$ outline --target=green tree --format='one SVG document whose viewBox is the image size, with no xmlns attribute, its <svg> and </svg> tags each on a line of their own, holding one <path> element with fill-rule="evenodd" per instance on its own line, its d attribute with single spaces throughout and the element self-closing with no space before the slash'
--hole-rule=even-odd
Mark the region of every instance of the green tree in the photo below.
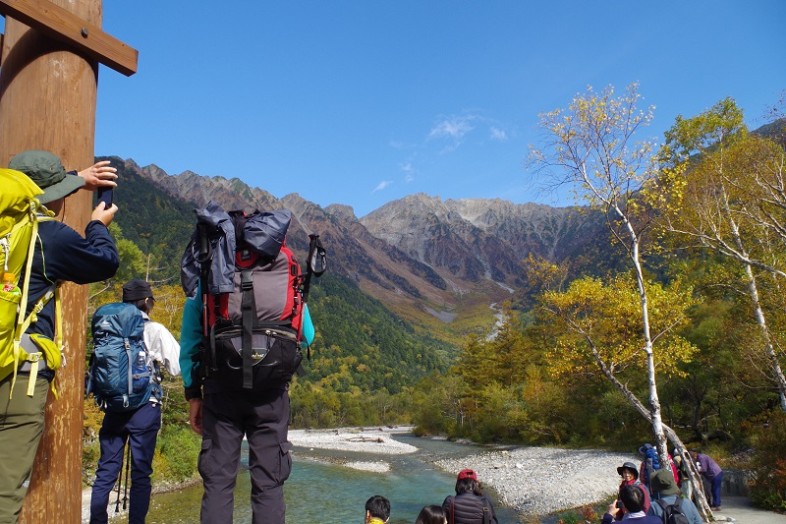
<svg viewBox="0 0 786 524">
<path fill-rule="evenodd" d="M 129 239 L 125 238 L 119 225 L 114 222 L 109 227 L 110 232 L 115 241 L 120 259 L 120 265 L 116 274 L 113 280 L 123 283 L 133 278 L 143 278 L 146 272 L 147 262 L 147 257 L 135 243 Z"/>
<path fill-rule="evenodd" d="M 779 344 L 768 319 L 766 289 L 762 281 L 786 278 L 786 262 L 782 258 L 783 245 L 786 240 L 786 195 L 783 172 L 784 151 L 782 147 L 771 141 L 750 135 L 743 123 L 743 113 L 732 99 L 727 98 L 714 105 L 711 109 L 693 118 L 678 117 L 674 125 L 666 134 L 667 141 L 661 153 L 669 168 L 658 185 L 658 194 L 669 198 L 664 207 L 664 227 L 686 245 L 696 245 L 730 259 L 743 267 L 745 289 L 761 334 L 762 346 L 771 377 L 779 392 L 781 409 L 786 411 L 786 380 L 776 349 Z M 776 283 L 770 289 L 782 296 L 780 284 Z"/>
</svg>

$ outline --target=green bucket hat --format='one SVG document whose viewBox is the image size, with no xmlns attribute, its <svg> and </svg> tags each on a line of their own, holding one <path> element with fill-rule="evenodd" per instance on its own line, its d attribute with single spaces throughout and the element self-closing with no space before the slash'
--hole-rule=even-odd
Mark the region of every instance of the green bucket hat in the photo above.
<svg viewBox="0 0 786 524">
<path fill-rule="evenodd" d="M 7 167 L 24 173 L 45 192 L 38 197 L 39 202 L 45 204 L 67 196 L 77 190 L 85 184 L 84 178 L 77 176 L 68 175 L 59 158 L 48 151 L 36 150 L 28 150 L 14 156 Z"/>
<path fill-rule="evenodd" d="M 676 483 L 672 471 L 665 469 L 660 469 L 653 473 L 650 480 L 650 484 L 652 491 L 663 496 L 675 495 L 681 492 Z"/>
</svg>

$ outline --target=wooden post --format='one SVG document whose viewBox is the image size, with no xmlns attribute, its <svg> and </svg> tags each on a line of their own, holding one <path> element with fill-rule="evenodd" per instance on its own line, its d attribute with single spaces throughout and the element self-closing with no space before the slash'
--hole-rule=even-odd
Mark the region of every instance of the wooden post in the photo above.
<svg viewBox="0 0 786 524">
<path fill-rule="evenodd" d="M 0 164 L 5 166 L 13 155 L 27 149 L 48 150 L 60 157 L 66 169 L 82 169 L 93 164 L 98 61 L 105 63 L 128 75 L 136 71 L 136 53 L 100 31 L 102 0 L 0 0 L 0 11 L 6 18 L 0 61 Z M 81 523 L 81 470 L 87 295 L 87 287 L 68 284 L 62 288 L 66 366 L 56 374 L 60 397 L 57 401 L 50 395 L 46 410 L 45 432 L 40 444 L 20 523 Z M 92 193 L 79 191 L 67 198 L 61 218 L 66 224 L 83 233 L 92 211 Z"/>
</svg>

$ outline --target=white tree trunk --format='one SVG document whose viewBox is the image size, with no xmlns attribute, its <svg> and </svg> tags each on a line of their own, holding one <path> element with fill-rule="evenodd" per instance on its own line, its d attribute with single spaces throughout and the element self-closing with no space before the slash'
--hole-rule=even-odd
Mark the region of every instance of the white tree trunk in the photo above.
<svg viewBox="0 0 786 524">
<path fill-rule="evenodd" d="M 748 279 L 748 293 L 753 305 L 757 323 L 764 337 L 765 345 L 764 351 L 767 358 L 770 362 L 771 372 L 778 388 L 781 409 L 786 412 L 786 378 L 779 363 L 772 340 L 772 335 L 768 327 L 763 309 L 761 305 L 756 278 L 751 264 L 747 263 L 744 268 Z M 749 258 L 748 253 L 744 246 L 743 240 L 737 223 L 732 214 L 724 188 L 723 209 L 731 229 L 732 237 L 738 249 L 745 257 Z"/>
<path fill-rule="evenodd" d="M 671 427 L 659 421 L 659 426 L 661 430 L 661 435 L 667 436 L 669 441 L 677 448 L 681 450 L 683 460 L 688 460 L 689 468 L 688 467 L 689 479 L 694 488 L 694 496 L 698 510 L 705 521 L 713 520 L 713 515 L 705 494 L 699 473 L 683 442 Z M 600 357 L 592 341 L 588 339 L 595 360 L 602 372 L 612 384 L 629 402 L 640 415 L 654 425 L 652 414 L 636 395 L 617 379 L 613 372 L 608 368 Z M 668 459 L 663 463 L 668 465 Z"/>
<path fill-rule="evenodd" d="M 748 278 L 748 293 L 753 304 L 757 323 L 765 339 L 765 353 L 770 363 L 771 370 L 779 392 L 780 406 L 783 411 L 786 411 L 786 380 L 778 359 L 767 323 L 765 315 L 760 302 L 756 278 L 750 265 L 746 265 L 746 275 Z"/>
</svg>

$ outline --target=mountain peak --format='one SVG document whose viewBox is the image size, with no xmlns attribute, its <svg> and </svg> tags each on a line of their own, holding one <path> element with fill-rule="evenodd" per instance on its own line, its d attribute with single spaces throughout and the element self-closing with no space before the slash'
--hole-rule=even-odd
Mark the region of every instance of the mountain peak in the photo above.
<svg viewBox="0 0 786 524">
<path fill-rule="evenodd" d="M 352 206 L 341 204 L 331 204 L 324 210 L 328 213 L 337 217 L 357 221 L 357 217 Z"/>
</svg>

